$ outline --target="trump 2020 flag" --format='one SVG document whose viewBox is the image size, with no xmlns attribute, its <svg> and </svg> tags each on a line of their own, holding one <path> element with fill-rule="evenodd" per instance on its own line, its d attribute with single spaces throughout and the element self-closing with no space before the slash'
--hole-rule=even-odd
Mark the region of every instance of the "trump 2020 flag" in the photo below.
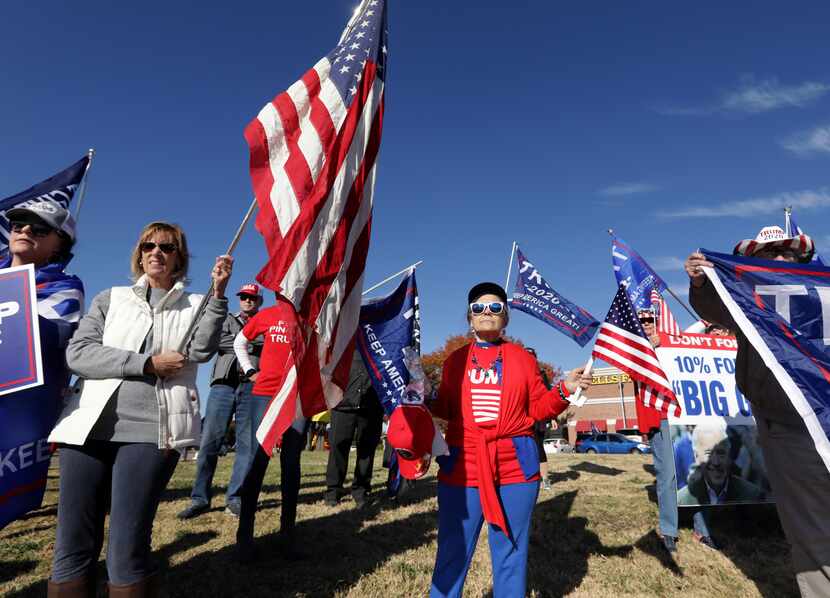
<svg viewBox="0 0 830 598">
<path fill-rule="evenodd" d="M 49 201 L 57 204 L 64 208 L 68 209 L 69 204 L 78 188 L 89 163 L 89 157 L 85 156 L 75 163 L 49 178 L 17 194 L 0 200 L 0 255 L 4 254 L 8 247 L 10 231 L 9 223 L 5 216 L 6 211 L 29 202 Z"/>
<path fill-rule="evenodd" d="M 654 288 L 660 293 L 666 290 L 667 285 L 638 253 L 619 237 L 613 234 L 612 239 L 612 261 L 617 283 L 626 289 L 631 303 L 636 310 L 651 308 L 651 292 Z"/>
<path fill-rule="evenodd" d="M 361 307 L 359 328 L 356 345 L 365 363 L 374 388 L 388 416 L 402 401 L 410 375 L 405 363 L 404 349 L 409 348 L 417 351 L 416 339 L 418 298 L 415 275 L 414 271 L 402 280 L 397 289 L 388 296 L 368 302 Z"/>
<path fill-rule="evenodd" d="M 736 324 L 764 361 L 804 422 L 825 465 L 830 469 L 830 269 L 816 264 L 799 264 L 742 257 L 704 251 L 705 258 L 714 264 L 714 268 L 705 268 L 705 272 Z"/>
<path fill-rule="evenodd" d="M 585 346 L 593 336 L 600 323 L 587 311 L 562 296 L 549 285 L 536 268 L 518 248 L 516 252 L 519 266 L 516 284 L 510 303 L 512 307 L 535 317 L 575 340 L 581 346 Z"/>
</svg>

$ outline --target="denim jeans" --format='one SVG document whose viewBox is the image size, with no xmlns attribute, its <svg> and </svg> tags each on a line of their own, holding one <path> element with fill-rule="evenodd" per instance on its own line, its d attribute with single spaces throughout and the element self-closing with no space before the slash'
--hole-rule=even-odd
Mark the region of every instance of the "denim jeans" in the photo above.
<svg viewBox="0 0 830 598">
<path fill-rule="evenodd" d="M 659 528 L 662 536 L 678 537 L 678 521 L 677 488 L 674 454 L 670 431 L 670 427 L 667 419 L 662 419 L 660 425 L 659 431 L 655 432 L 651 439 L 651 445 L 656 478 L 656 484 L 659 518 Z M 705 537 L 710 535 L 703 509 L 698 509 L 694 512 L 693 519 L 694 530 Z"/>
<path fill-rule="evenodd" d="M 175 469 L 180 454 L 174 450 L 160 450 L 156 445 L 147 443 L 123 443 L 89 440 L 83 446 L 61 445 L 59 455 L 59 493 L 58 516 L 53 562 L 52 581 L 62 582 L 93 575 L 104 540 L 105 520 L 108 510 L 110 515 L 106 559 L 109 582 L 118 585 L 133 584 L 155 573 L 151 560 L 151 539 L 153 523 L 161 496 Z"/>
<path fill-rule="evenodd" d="M 252 456 L 251 445 L 251 397 L 252 383 L 246 382 L 241 384 L 235 389 L 227 385 L 217 384 L 211 387 L 202 429 L 202 437 L 198 456 L 196 477 L 190 498 L 194 504 L 210 505 L 212 494 L 212 482 L 218 459 L 218 455 L 232 415 L 236 412 L 236 452 L 231 476 L 226 495 L 226 503 L 241 502 L 240 491 Z"/>
</svg>

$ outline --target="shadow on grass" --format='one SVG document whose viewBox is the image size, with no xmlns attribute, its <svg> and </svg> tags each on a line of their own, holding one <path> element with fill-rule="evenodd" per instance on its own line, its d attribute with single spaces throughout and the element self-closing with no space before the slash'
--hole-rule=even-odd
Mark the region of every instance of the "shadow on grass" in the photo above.
<svg viewBox="0 0 830 598">
<path fill-rule="evenodd" d="M 656 470 L 653 464 L 643 464 L 643 470 L 647 473 L 651 475 L 656 476 Z"/>
<path fill-rule="evenodd" d="M 0 560 L 0 584 L 11 580 L 17 576 L 28 572 L 32 570 L 37 566 L 37 562 L 33 560 L 5 561 Z"/>
<path fill-rule="evenodd" d="M 578 464 L 569 466 L 571 470 L 586 473 L 610 476 L 616 476 L 625 472 L 622 470 L 617 468 L 609 467 L 589 462 L 583 462 Z"/>
<path fill-rule="evenodd" d="M 709 508 L 707 514 L 708 527 L 723 555 L 730 560 L 750 580 L 754 583 L 759 593 L 766 598 L 782 598 L 799 596 L 795 578 L 791 568 L 790 549 L 782 528 L 774 505 L 742 505 L 738 506 Z M 690 520 L 693 511 L 681 508 L 681 522 L 686 523 Z"/>
<path fill-rule="evenodd" d="M 417 513 L 389 523 L 371 523 L 384 507 L 382 502 L 365 509 L 340 510 L 325 516 L 298 522 L 295 535 L 301 540 L 300 549 L 313 554 L 310 558 L 300 561 L 289 562 L 280 555 L 277 533 L 257 538 L 255 542 L 262 556 L 254 563 L 237 564 L 234 545 L 229 545 L 215 552 L 201 554 L 164 572 L 161 597 L 258 596 L 283 595 L 330 596 L 355 584 L 362 577 L 371 573 L 395 555 L 434 542 L 438 518 L 435 512 Z M 421 485 L 417 490 L 425 496 L 434 496 L 435 482 Z M 221 571 L 221 583 L 215 574 L 205 574 L 209 571 Z"/>
<path fill-rule="evenodd" d="M 640 551 L 654 558 L 666 569 L 675 575 L 681 577 L 684 575 L 682 569 L 665 548 L 660 537 L 655 530 L 651 530 L 634 544 Z"/>
<path fill-rule="evenodd" d="M 563 472 L 550 472 L 548 475 L 548 481 L 552 484 L 560 483 L 566 481 L 571 481 L 579 479 L 580 473 L 576 471 L 565 471 Z"/>
<path fill-rule="evenodd" d="M 178 500 L 187 499 L 191 498 L 192 486 L 187 487 L 167 488 L 162 495 L 161 502 L 174 502 Z M 227 484 L 212 485 L 212 503 L 218 500 L 224 506 L 224 498 L 227 488 Z M 302 489 L 319 487 L 325 489 L 326 485 L 324 480 L 315 483 L 309 482 L 301 482 L 300 487 Z M 278 484 L 264 484 L 261 491 L 263 494 L 277 492 L 280 488 Z M 322 495 L 323 491 L 318 494 Z"/>
<path fill-rule="evenodd" d="M 632 550 L 632 546 L 604 546 L 598 536 L 587 528 L 588 520 L 584 517 L 570 517 L 570 512 L 577 494 L 576 490 L 562 493 L 551 499 L 538 503 L 534 512 L 530 540 L 528 571 L 528 591 L 536 590 L 541 596 L 563 596 L 578 588 L 588 571 L 588 560 L 591 555 L 600 555 L 606 557 L 626 557 Z"/>
</svg>

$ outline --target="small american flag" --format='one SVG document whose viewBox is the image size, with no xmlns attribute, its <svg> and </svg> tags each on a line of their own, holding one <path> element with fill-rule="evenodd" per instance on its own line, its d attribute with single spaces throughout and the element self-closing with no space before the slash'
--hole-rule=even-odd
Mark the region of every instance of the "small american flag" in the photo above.
<svg viewBox="0 0 830 598">
<path fill-rule="evenodd" d="M 250 149 L 251 178 L 259 207 L 256 225 L 265 240 L 270 259 L 257 278 L 263 285 L 282 294 L 294 306 L 306 329 L 305 349 L 286 377 L 286 386 L 276 395 L 256 436 L 269 453 L 295 415 L 310 416 L 338 404 L 347 383 L 360 309 L 364 269 L 370 236 L 373 194 L 384 109 L 384 83 L 387 55 L 386 0 L 363 0 L 352 16 L 336 47 L 285 91 L 266 104 L 244 132 Z M 296 413 L 298 393 L 302 413 Z"/>
<path fill-rule="evenodd" d="M 601 359 L 629 374 L 633 380 L 649 388 L 642 398 L 648 406 L 652 406 L 666 413 L 672 404 L 675 409 L 675 415 L 679 416 L 681 412 L 678 401 L 650 343 L 635 313 L 624 287 L 620 285 L 610 307 L 607 317 L 600 327 L 592 354 L 594 358 Z"/>
<path fill-rule="evenodd" d="M 652 289 L 651 294 L 651 302 L 657 314 L 656 328 L 658 332 L 674 336 L 681 336 L 681 331 L 678 324 L 670 310 L 667 303 L 656 289 Z"/>
</svg>

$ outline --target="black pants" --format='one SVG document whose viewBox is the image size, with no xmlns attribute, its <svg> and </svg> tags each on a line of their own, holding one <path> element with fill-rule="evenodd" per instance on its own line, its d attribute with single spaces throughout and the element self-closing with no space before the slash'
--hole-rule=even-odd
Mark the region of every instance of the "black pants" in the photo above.
<svg viewBox="0 0 830 598">
<path fill-rule="evenodd" d="M 326 499 L 337 500 L 344 494 L 343 487 L 348 467 L 349 454 L 353 438 L 357 443 L 357 451 L 355 468 L 351 491 L 354 500 L 362 500 L 370 490 L 375 450 L 379 443 L 382 430 L 382 411 L 373 409 L 361 409 L 353 411 L 339 411 L 334 408 L 331 412 L 331 426 L 330 451 L 327 468 L 326 481 L 327 486 Z"/>
<path fill-rule="evenodd" d="M 59 456 L 60 466 L 58 519 L 53 560 L 52 581 L 62 582 L 93 574 L 103 545 L 105 517 L 109 509 L 110 520 L 106 559 L 109 581 L 116 585 L 128 585 L 142 580 L 154 572 L 150 559 L 152 526 L 161 496 L 175 469 L 180 454 L 174 450 L 160 450 L 156 445 L 147 443 L 120 443 L 104 441 L 87 441 L 83 446 L 61 445 Z"/>
<path fill-rule="evenodd" d="M 280 533 L 291 533 L 295 525 L 301 474 L 301 453 L 305 445 L 306 429 L 301 432 L 290 426 L 282 437 L 280 454 L 281 478 L 280 482 L 281 494 Z M 262 419 L 265 408 L 257 404 L 257 400 L 266 404 L 270 398 L 253 395 L 254 400 L 252 414 L 253 419 L 252 434 L 256 449 L 251 464 L 240 491 L 241 507 L 237 538 L 253 539 L 255 517 L 258 499 L 270 459 L 256 440 L 255 433 Z"/>
</svg>

